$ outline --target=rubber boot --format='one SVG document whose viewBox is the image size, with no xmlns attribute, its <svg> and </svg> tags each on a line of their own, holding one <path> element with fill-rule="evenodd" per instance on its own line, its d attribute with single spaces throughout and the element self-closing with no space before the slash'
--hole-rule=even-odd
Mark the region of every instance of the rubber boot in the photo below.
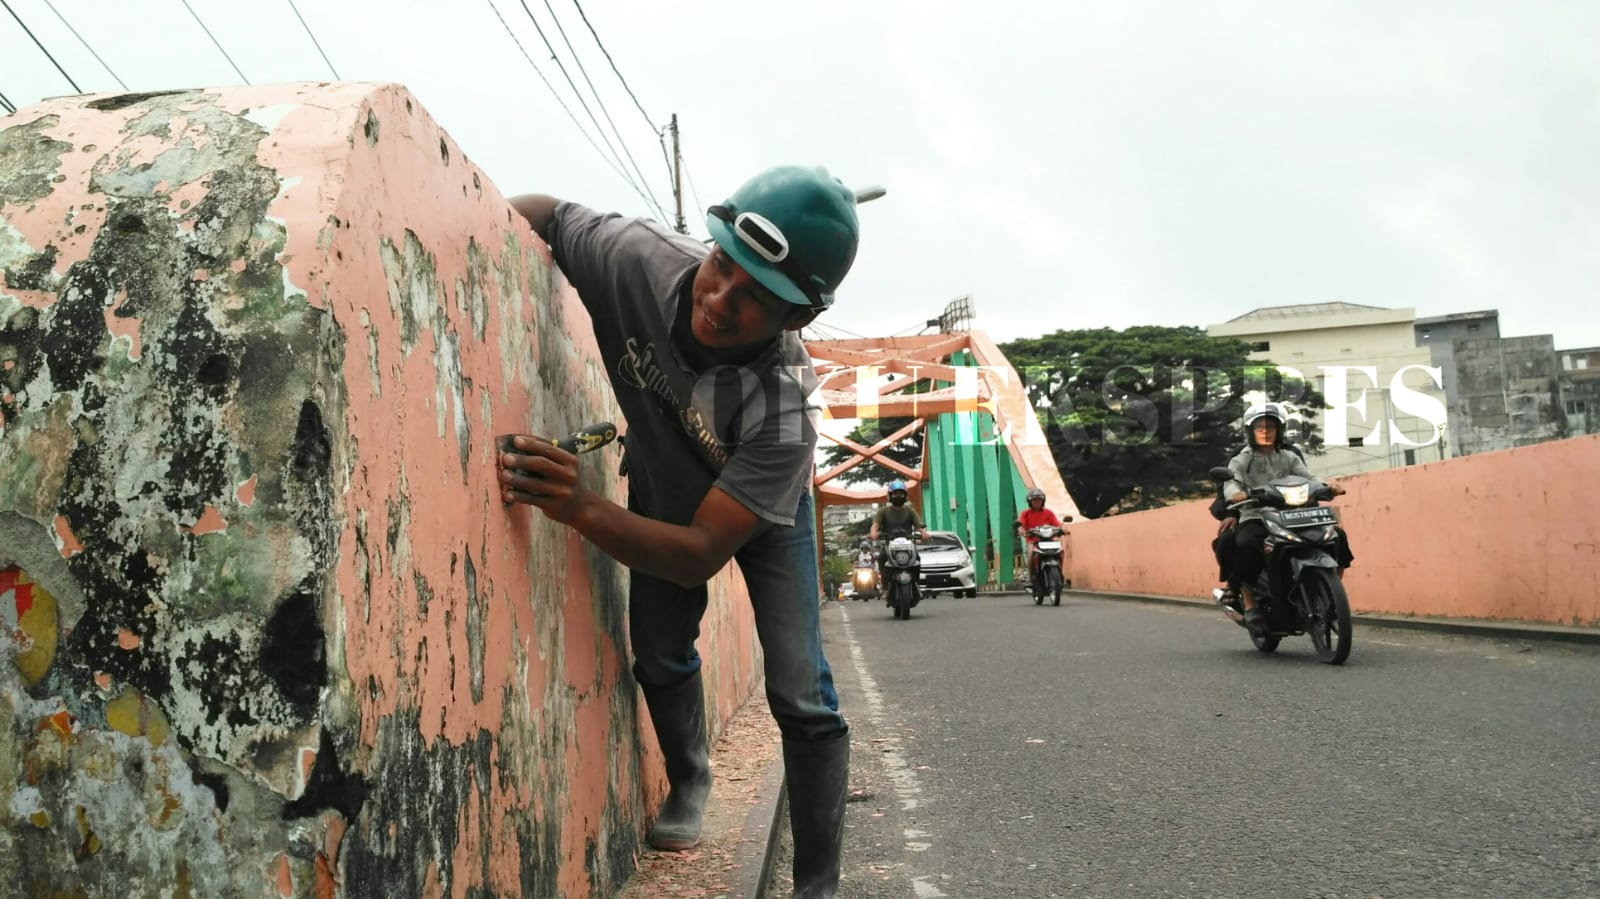
<svg viewBox="0 0 1600 899">
<path fill-rule="evenodd" d="M 701 675 L 697 671 L 689 680 L 670 688 L 642 687 L 663 756 L 670 788 L 668 796 L 647 836 L 649 845 L 660 850 L 687 850 L 700 843 L 703 817 L 712 784 Z"/>
<path fill-rule="evenodd" d="M 794 899 L 834 899 L 838 896 L 843 820 L 847 795 L 850 743 L 847 733 L 834 739 L 820 743 L 806 743 L 784 739 L 783 748 L 793 848 Z"/>
</svg>

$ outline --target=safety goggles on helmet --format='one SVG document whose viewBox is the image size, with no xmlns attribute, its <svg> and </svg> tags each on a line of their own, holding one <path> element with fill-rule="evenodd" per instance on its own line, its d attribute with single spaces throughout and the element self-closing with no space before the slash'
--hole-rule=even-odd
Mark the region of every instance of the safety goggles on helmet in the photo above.
<svg viewBox="0 0 1600 899">
<path fill-rule="evenodd" d="M 821 311 L 829 305 L 831 295 L 825 296 L 816 288 L 812 274 L 803 271 L 790 256 L 789 241 L 780 228 L 759 213 L 739 212 L 726 205 L 713 205 L 708 210 L 709 214 L 727 224 L 745 247 L 776 268 L 805 296 L 811 309 Z"/>
</svg>

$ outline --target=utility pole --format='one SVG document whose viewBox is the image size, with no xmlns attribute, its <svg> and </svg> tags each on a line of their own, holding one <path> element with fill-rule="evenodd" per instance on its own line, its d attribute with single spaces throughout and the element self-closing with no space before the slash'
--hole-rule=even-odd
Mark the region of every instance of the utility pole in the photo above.
<svg viewBox="0 0 1600 899">
<path fill-rule="evenodd" d="M 683 212 L 682 177 L 681 157 L 678 122 L 675 112 L 671 119 L 670 129 L 673 147 L 673 183 L 675 203 L 676 229 L 679 233 L 687 234 L 688 232 Z"/>
</svg>

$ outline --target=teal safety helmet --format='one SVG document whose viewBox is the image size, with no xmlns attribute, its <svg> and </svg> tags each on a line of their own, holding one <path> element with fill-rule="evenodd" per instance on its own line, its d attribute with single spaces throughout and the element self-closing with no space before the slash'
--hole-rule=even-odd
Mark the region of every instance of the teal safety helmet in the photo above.
<svg viewBox="0 0 1600 899">
<path fill-rule="evenodd" d="M 707 228 L 717 246 L 763 286 L 784 301 L 820 312 L 833 304 L 835 292 L 852 266 L 860 239 L 853 192 L 823 168 L 787 166 L 768 169 L 745 182 L 724 204 L 709 207 Z"/>
</svg>

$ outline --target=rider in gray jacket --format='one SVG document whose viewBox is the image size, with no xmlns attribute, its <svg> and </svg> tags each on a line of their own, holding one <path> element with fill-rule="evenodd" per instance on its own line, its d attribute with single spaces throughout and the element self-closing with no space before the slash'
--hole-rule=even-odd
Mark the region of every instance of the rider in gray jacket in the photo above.
<svg viewBox="0 0 1600 899">
<path fill-rule="evenodd" d="M 1244 424 L 1250 444 L 1228 463 L 1233 476 L 1223 487 L 1230 503 L 1244 502 L 1251 488 L 1264 486 L 1274 479 L 1287 476 L 1314 477 L 1299 454 L 1283 449 L 1283 434 L 1286 417 L 1283 407 L 1275 402 L 1252 406 L 1245 414 Z M 1260 510 L 1254 506 L 1240 509 L 1238 525 L 1234 530 L 1235 550 L 1229 590 L 1238 590 L 1243 605 L 1245 622 L 1253 629 L 1261 625 L 1261 614 L 1255 603 L 1253 588 L 1265 564 L 1263 545 L 1266 535 Z M 1336 494 L 1344 493 L 1342 488 L 1331 485 Z M 1231 528 L 1230 519 L 1225 519 L 1223 529 Z"/>
</svg>

